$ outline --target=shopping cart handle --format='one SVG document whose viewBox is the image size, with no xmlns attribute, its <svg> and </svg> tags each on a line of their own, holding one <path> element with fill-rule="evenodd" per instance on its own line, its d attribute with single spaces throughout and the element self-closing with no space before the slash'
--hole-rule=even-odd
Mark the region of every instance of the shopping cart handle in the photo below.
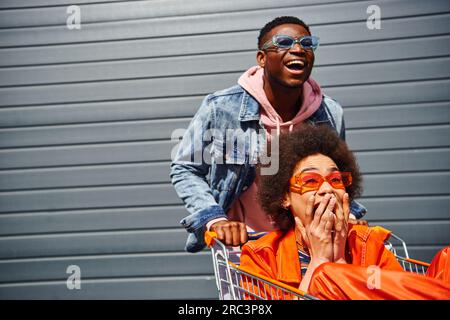
<svg viewBox="0 0 450 320">
<path fill-rule="evenodd" d="M 214 244 L 214 242 L 217 237 L 217 233 L 213 231 L 206 231 L 205 234 L 204 239 L 207 246 L 210 247 Z M 258 239 L 268 233 L 266 232 L 249 232 L 247 233 L 248 237 L 248 241 L 253 241 Z"/>
<path fill-rule="evenodd" d="M 214 242 L 217 237 L 217 233 L 213 231 L 206 231 L 204 237 L 205 242 L 208 247 L 211 247 L 214 243 Z"/>
</svg>

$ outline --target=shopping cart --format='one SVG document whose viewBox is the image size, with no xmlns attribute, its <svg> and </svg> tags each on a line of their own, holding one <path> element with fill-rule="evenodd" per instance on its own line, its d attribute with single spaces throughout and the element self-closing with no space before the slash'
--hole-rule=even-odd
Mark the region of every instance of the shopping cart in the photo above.
<svg viewBox="0 0 450 320">
<path fill-rule="evenodd" d="M 425 262 L 409 258 L 409 255 L 406 244 L 401 238 L 394 234 L 390 233 L 390 240 L 385 242 L 385 247 L 393 253 L 396 257 L 398 261 L 402 266 L 405 271 L 411 272 L 419 274 L 425 275 L 430 264 Z"/>
<path fill-rule="evenodd" d="M 240 268 L 240 256 L 241 250 L 237 247 L 228 247 L 216 238 L 216 232 L 205 232 L 205 239 L 206 243 L 211 250 L 216 283 L 219 293 L 220 300 L 266 300 L 268 296 L 273 300 L 290 300 L 294 299 L 303 300 L 317 300 L 317 298 L 295 288 L 278 281 L 262 276 Z M 254 234 L 249 234 L 249 241 L 256 240 L 258 236 Z"/>
<path fill-rule="evenodd" d="M 215 277 L 220 300 L 265 300 L 269 298 L 273 300 L 318 300 L 317 298 L 295 288 L 278 281 L 259 275 L 253 273 L 240 267 L 240 256 L 241 250 L 237 247 L 228 247 L 216 238 L 216 233 L 212 232 L 205 232 L 205 239 L 206 243 L 211 250 Z M 406 244 L 401 238 L 391 233 L 390 241 L 385 243 L 386 248 L 392 252 L 404 269 L 406 271 L 422 274 L 425 274 L 430 264 L 409 258 L 409 256 Z M 261 233 L 255 235 L 250 233 L 249 238 L 250 241 L 257 239 Z"/>
</svg>

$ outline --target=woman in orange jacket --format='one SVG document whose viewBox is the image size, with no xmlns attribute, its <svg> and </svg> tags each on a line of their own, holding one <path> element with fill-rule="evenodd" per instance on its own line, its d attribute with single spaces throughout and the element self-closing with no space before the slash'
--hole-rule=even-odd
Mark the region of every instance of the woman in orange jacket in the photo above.
<svg viewBox="0 0 450 320">
<path fill-rule="evenodd" d="M 354 156 L 347 146 L 335 133 L 325 126 L 314 127 L 306 125 L 280 139 L 279 160 L 279 172 L 270 176 L 262 176 L 258 194 L 262 207 L 270 216 L 279 229 L 243 246 L 241 257 L 241 268 L 248 271 L 282 282 L 322 299 L 450 299 L 448 251 L 444 250 L 430 268 L 433 278 L 405 272 L 392 253 L 385 248 L 384 243 L 391 233 L 380 227 L 369 228 L 369 226 L 349 224 L 350 201 L 361 194 L 361 177 Z"/>
</svg>

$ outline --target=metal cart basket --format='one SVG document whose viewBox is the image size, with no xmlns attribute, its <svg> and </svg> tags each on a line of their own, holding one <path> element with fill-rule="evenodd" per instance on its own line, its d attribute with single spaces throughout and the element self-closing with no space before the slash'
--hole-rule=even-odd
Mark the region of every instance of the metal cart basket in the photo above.
<svg viewBox="0 0 450 320">
<path fill-rule="evenodd" d="M 218 240 L 214 232 L 205 232 L 205 241 L 211 250 L 216 283 L 219 293 L 219 299 L 224 300 L 264 300 L 268 297 L 273 300 L 317 300 L 317 298 L 288 285 L 266 277 L 249 272 L 240 268 L 240 248 L 236 247 L 228 247 Z M 405 243 L 402 239 L 392 233 L 390 241 L 385 243 L 386 248 L 393 252 L 399 262 L 406 271 L 422 274 L 426 273 L 429 264 L 424 262 L 409 258 L 409 254 Z M 249 233 L 249 240 L 256 239 L 253 235 Z"/>
</svg>

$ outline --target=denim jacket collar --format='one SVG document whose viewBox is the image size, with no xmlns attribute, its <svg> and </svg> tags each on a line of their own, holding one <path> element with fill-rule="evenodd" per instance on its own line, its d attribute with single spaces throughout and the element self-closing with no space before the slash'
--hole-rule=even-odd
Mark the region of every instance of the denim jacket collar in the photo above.
<svg viewBox="0 0 450 320">
<path fill-rule="evenodd" d="M 250 95 L 244 90 L 242 89 L 243 90 L 242 101 L 238 118 L 240 122 L 258 120 L 260 119 L 259 108 L 259 103 Z"/>
<path fill-rule="evenodd" d="M 333 121 L 332 116 L 327 112 L 327 108 L 324 104 L 323 98 L 321 104 L 319 107 L 314 113 L 308 120 L 310 123 L 315 124 L 320 124 L 327 123 L 333 127 L 335 128 L 336 126 L 335 122 Z"/>
</svg>

